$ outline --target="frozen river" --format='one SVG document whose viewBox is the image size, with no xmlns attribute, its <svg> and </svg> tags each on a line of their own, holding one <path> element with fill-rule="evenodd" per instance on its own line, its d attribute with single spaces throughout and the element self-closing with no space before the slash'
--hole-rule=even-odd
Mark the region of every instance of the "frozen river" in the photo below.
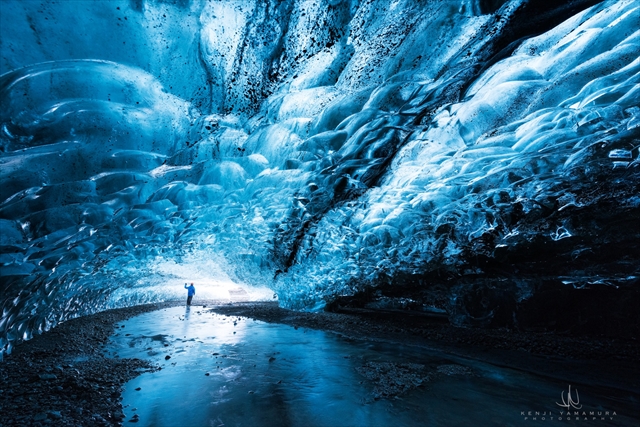
<svg viewBox="0 0 640 427">
<path fill-rule="evenodd" d="M 161 366 L 161 371 L 143 374 L 126 384 L 123 396 L 125 423 L 134 422 L 141 426 L 332 426 L 410 426 L 500 425 L 504 426 L 539 425 L 576 425 L 585 426 L 634 425 L 636 402 L 587 385 L 573 384 L 569 400 L 569 384 L 444 353 L 421 348 L 351 340 L 332 333 L 215 314 L 202 307 L 176 307 L 137 316 L 121 324 L 106 350 L 111 357 L 147 359 Z M 568 420 L 563 402 L 572 409 Z"/>
</svg>

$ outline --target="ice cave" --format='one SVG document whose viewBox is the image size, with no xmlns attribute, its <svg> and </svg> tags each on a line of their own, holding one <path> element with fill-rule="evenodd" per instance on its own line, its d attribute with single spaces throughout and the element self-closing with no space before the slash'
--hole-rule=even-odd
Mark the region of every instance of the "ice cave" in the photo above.
<svg viewBox="0 0 640 427">
<path fill-rule="evenodd" d="M 296 426 L 399 426 L 640 425 L 640 65 L 640 3 L 631 0 L 159 0 L 1 0 L 0 17 L 0 426 Z M 192 305 L 186 305 L 187 284 L 196 284 Z"/>
</svg>

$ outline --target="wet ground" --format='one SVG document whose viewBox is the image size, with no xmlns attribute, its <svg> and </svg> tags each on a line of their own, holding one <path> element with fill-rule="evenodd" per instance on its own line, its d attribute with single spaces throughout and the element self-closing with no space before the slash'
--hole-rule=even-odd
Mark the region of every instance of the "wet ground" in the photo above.
<svg viewBox="0 0 640 427">
<path fill-rule="evenodd" d="M 624 340 L 593 336 L 578 336 L 507 330 L 467 329 L 454 327 L 442 320 L 402 313 L 356 311 L 337 313 L 301 313 L 281 309 L 274 303 L 232 303 L 200 301 L 187 312 L 182 301 L 117 309 L 71 320 L 14 348 L 0 364 L 0 426 L 110 426 L 114 425 L 227 426 L 305 426 L 309 425 L 358 426 L 576 425 L 581 426 L 640 425 L 640 370 L 637 365 L 640 347 L 635 339 Z M 570 421 L 560 403 L 571 409 Z"/>
<path fill-rule="evenodd" d="M 624 391 L 584 384 L 579 377 L 573 385 L 561 379 L 554 379 L 423 346 L 357 339 L 303 327 L 258 321 L 242 316 L 219 314 L 202 307 L 175 307 L 138 316 L 122 323 L 107 347 L 109 357 L 143 358 L 162 367 L 159 371 L 145 373 L 127 383 L 122 396 L 126 421 L 142 426 L 334 426 L 487 425 L 516 426 L 531 423 L 550 425 L 634 425 L 638 407 L 636 401 Z"/>
</svg>

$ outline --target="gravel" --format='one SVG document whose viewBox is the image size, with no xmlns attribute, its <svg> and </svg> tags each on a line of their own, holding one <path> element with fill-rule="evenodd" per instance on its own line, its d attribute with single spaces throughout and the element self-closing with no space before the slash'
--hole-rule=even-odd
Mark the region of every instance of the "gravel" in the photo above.
<svg viewBox="0 0 640 427">
<path fill-rule="evenodd" d="M 635 361 L 640 359 L 640 346 L 635 339 L 626 340 L 589 336 L 576 336 L 497 329 L 470 329 L 455 327 L 445 322 L 401 313 L 392 314 L 370 311 L 305 313 L 288 311 L 271 302 L 223 304 L 207 301 L 206 305 L 219 314 L 248 317 L 267 322 L 288 324 L 298 328 L 318 329 L 356 339 L 385 342 L 428 348 L 551 377 L 572 381 L 578 378 L 584 382 L 633 391 L 640 373 Z M 109 358 L 105 356 L 104 346 L 121 322 L 135 315 L 183 304 L 178 301 L 111 310 L 65 322 L 53 329 L 15 347 L 0 365 L 0 427 L 15 426 L 114 426 L 138 422 L 138 417 L 124 418 L 121 396 L 123 384 L 144 372 L 156 371 L 160 368 L 140 359 Z M 364 364 L 357 370 L 363 380 L 372 383 L 375 398 L 392 398 L 424 384 L 439 375 L 474 375 L 467 368 L 456 365 L 443 365 L 433 369 L 412 363 L 383 362 Z"/>
</svg>

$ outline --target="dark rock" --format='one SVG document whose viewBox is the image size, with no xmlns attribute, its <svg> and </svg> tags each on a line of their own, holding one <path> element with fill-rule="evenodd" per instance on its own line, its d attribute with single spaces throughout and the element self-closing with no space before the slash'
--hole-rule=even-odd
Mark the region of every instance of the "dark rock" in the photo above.
<svg viewBox="0 0 640 427">
<path fill-rule="evenodd" d="M 39 378 L 43 380 L 52 380 L 57 379 L 57 376 L 54 374 L 45 373 L 43 374 L 39 374 Z"/>
<path fill-rule="evenodd" d="M 46 418 L 47 420 L 47 414 L 43 412 L 36 414 L 33 418 L 34 421 L 44 421 Z"/>
<path fill-rule="evenodd" d="M 49 411 L 48 414 L 49 418 L 54 419 L 61 419 L 62 417 L 61 412 L 59 411 Z"/>
</svg>

